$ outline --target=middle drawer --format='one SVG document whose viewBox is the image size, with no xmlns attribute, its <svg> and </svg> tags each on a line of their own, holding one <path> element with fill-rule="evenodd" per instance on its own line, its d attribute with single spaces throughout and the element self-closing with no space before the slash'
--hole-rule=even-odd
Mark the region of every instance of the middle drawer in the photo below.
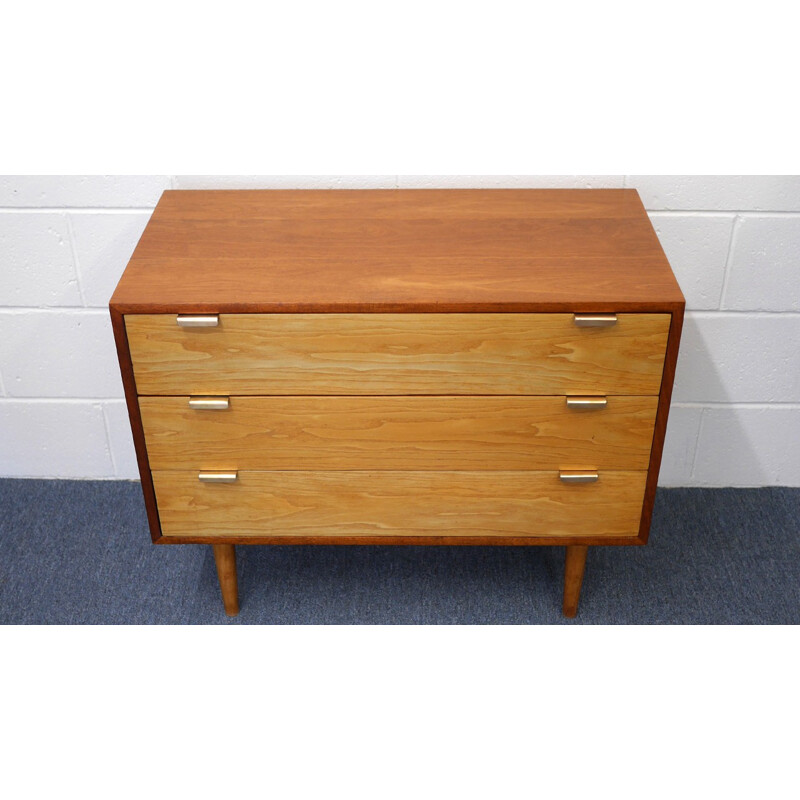
<svg viewBox="0 0 800 800">
<path fill-rule="evenodd" d="M 390 469 L 498 470 L 593 469 L 640 470 L 648 468 L 658 396 L 610 396 L 605 407 L 582 410 L 568 406 L 565 396 L 506 396 L 269 397 L 231 396 L 227 410 L 199 410 L 189 406 L 189 397 L 152 397 L 139 398 L 151 469 L 229 470 Z"/>
</svg>

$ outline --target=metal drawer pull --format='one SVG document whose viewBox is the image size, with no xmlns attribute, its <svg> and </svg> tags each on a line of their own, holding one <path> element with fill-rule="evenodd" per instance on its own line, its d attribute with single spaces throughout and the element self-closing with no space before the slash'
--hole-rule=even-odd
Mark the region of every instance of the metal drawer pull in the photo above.
<svg viewBox="0 0 800 800">
<path fill-rule="evenodd" d="M 615 325 L 617 321 L 617 314 L 574 314 L 574 324 L 579 327 L 609 327 Z"/>
<path fill-rule="evenodd" d="M 598 472 L 580 471 L 573 471 L 561 471 L 559 474 L 560 480 L 565 483 L 573 484 L 584 483 L 590 483 L 597 482 L 599 477 Z"/>
<path fill-rule="evenodd" d="M 198 478 L 201 482 L 212 483 L 233 483 L 237 481 L 238 477 L 238 471 L 234 471 L 232 472 L 201 472 L 198 474 Z"/>
<path fill-rule="evenodd" d="M 580 410 L 582 409 L 589 410 L 598 410 L 606 407 L 608 402 L 606 396 L 568 396 L 566 399 L 566 404 L 568 408 Z"/>
<path fill-rule="evenodd" d="M 177 324 L 181 327 L 215 327 L 219 325 L 219 315 L 215 314 L 211 315 L 177 315 Z"/>
<path fill-rule="evenodd" d="M 202 410 L 228 410 L 230 405 L 230 401 L 228 397 L 215 397 L 189 397 L 189 404 L 190 408 Z"/>
</svg>

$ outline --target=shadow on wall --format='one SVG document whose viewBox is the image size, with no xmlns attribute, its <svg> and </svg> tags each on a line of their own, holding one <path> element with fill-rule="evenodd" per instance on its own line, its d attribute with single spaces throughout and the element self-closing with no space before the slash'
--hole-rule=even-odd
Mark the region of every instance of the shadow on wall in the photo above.
<svg viewBox="0 0 800 800">
<path fill-rule="evenodd" d="M 684 325 L 672 401 L 665 451 L 669 448 L 660 483 L 665 486 L 688 485 L 753 487 L 779 484 L 778 466 L 783 460 L 770 449 L 759 445 L 759 426 L 743 424 L 740 409 L 732 404 L 741 399 L 731 397 L 731 375 L 752 368 L 752 355 L 734 351 L 720 352 L 720 337 L 715 340 L 703 323 L 710 321 L 704 317 L 686 316 Z M 756 356 L 769 357 L 760 343 L 752 348 Z M 750 416 L 760 411 L 751 407 L 746 410 Z"/>
</svg>

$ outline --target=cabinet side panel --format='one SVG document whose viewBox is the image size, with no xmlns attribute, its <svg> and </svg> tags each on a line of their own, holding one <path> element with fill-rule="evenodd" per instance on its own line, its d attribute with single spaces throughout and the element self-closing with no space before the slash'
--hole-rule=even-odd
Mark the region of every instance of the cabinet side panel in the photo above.
<svg viewBox="0 0 800 800">
<path fill-rule="evenodd" d="M 152 542 L 156 542 L 162 537 L 152 477 L 149 464 L 130 353 L 124 316 L 114 308 L 109 307 L 126 401 L 141 481 Z"/>
<path fill-rule="evenodd" d="M 648 539 L 664 443 L 677 362 L 684 312 L 684 306 L 673 309 L 669 333 L 660 394 L 646 487 L 639 533 L 639 539 L 645 544 Z"/>
</svg>

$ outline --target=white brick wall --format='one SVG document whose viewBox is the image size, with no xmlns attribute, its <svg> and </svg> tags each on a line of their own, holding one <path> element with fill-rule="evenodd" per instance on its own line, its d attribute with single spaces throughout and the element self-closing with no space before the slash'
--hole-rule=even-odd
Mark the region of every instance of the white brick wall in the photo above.
<svg viewBox="0 0 800 800">
<path fill-rule="evenodd" d="M 81 306 L 80 294 L 71 246 L 67 214 L 44 213 L 34 214 L 5 213 L 0 221 L 0 306 L 48 307 L 53 306 Z"/>
<path fill-rule="evenodd" d="M 163 188 L 392 188 L 477 187 L 638 188 L 687 299 L 687 315 L 660 482 L 663 486 L 800 485 L 800 318 L 800 176 L 321 176 L 0 176 L 0 475 L 24 477 L 135 478 L 137 471 L 106 306 L 115 285 Z"/>
<path fill-rule="evenodd" d="M 156 205 L 162 191 L 172 187 L 169 176 L 0 176 L 0 208 L 75 208 L 98 207 L 104 209 L 141 207 L 151 209 Z"/>
</svg>

